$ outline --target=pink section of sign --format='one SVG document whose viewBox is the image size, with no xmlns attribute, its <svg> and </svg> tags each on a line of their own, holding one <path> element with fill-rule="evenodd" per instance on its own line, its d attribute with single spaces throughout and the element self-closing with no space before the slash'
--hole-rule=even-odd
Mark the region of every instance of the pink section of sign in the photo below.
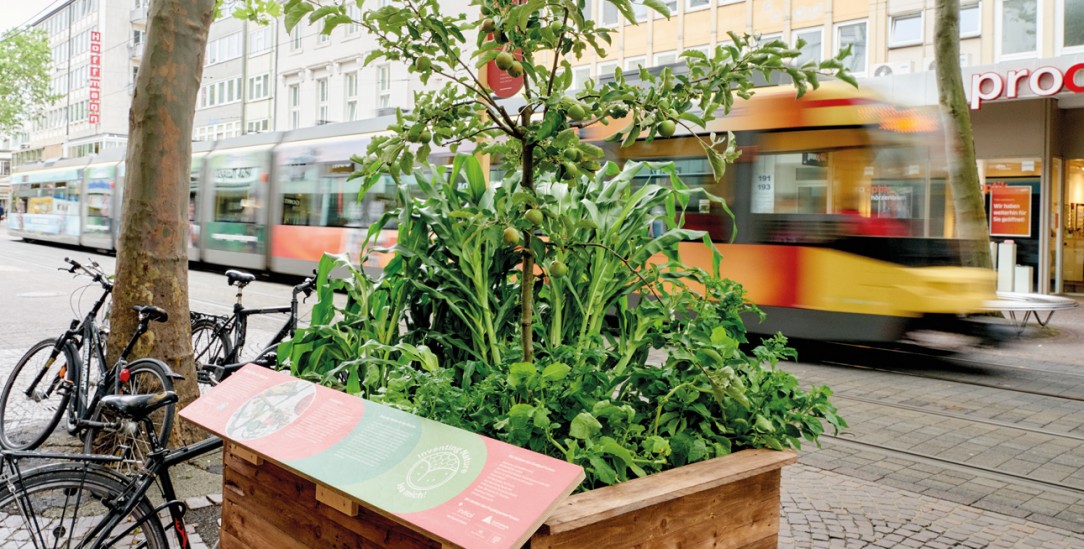
<svg viewBox="0 0 1084 549">
<path fill-rule="evenodd" d="M 250 364 L 180 412 L 181 416 L 213 432 L 220 433 L 258 453 L 271 456 L 280 461 L 290 461 L 313 456 L 326 451 L 349 434 L 358 423 L 364 412 L 364 401 L 339 392 L 323 389 L 316 398 L 318 387 Z M 295 386 L 305 390 L 284 397 L 278 389 Z M 265 401 L 271 401 L 271 406 L 257 407 Z"/>
<path fill-rule="evenodd" d="M 442 505 L 422 512 L 399 514 L 402 519 L 430 531 L 437 532 L 453 543 L 466 547 L 518 547 L 536 530 L 551 508 L 572 490 L 583 478 L 582 469 L 578 466 L 540 454 L 535 453 L 492 439 L 485 439 L 487 456 L 483 471 L 466 490 Z"/>
</svg>

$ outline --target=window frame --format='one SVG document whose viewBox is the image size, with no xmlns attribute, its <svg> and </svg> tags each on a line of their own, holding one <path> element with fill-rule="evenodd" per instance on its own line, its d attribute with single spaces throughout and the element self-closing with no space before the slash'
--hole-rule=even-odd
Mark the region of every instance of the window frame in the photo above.
<svg viewBox="0 0 1084 549">
<path fill-rule="evenodd" d="M 815 27 L 808 27 L 791 31 L 791 46 L 796 47 L 798 39 L 804 34 L 810 34 L 816 32 L 820 37 L 819 41 L 820 49 L 816 62 L 822 62 L 825 58 L 825 53 L 824 26 L 817 26 Z M 794 60 L 797 64 L 800 56 Z"/>
<path fill-rule="evenodd" d="M 924 11 L 908 11 L 889 15 L 887 48 L 898 48 L 909 47 L 923 44 L 925 32 L 925 16 Z M 904 40 L 897 40 L 895 34 L 895 25 L 898 20 L 912 19 L 917 17 L 918 21 L 918 37 Z"/>
<path fill-rule="evenodd" d="M 1034 0 L 1036 4 L 1036 14 L 1035 27 L 1036 31 L 1035 40 L 1035 49 L 1031 51 L 1007 54 L 1003 53 L 1002 48 L 1005 44 L 1003 19 L 1005 15 L 1003 5 L 1005 0 L 996 1 L 994 22 L 995 26 L 995 41 L 997 45 L 995 49 L 995 59 L 999 61 L 1006 60 L 1035 59 L 1039 57 L 1043 42 L 1043 25 L 1041 20 L 1043 13 L 1043 0 Z"/>
<path fill-rule="evenodd" d="M 685 0 L 684 5 L 684 12 L 688 13 L 708 9 L 710 9 L 713 5 L 713 0 Z M 693 3 L 697 1 L 702 1 L 703 4 L 694 6 Z"/>
<path fill-rule="evenodd" d="M 981 2 L 975 2 L 965 5 L 961 4 L 960 11 L 960 20 L 962 24 L 963 18 L 962 16 L 965 9 L 975 9 L 977 13 L 976 20 L 977 23 L 976 28 L 973 32 L 965 32 L 961 23 L 960 32 L 960 38 L 962 39 L 978 37 L 982 35 L 982 3 Z"/>
<path fill-rule="evenodd" d="M 1055 23 L 1054 27 L 1055 39 L 1055 49 L 1058 56 L 1062 55 L 1084 53 L 1084 43 L 1076 45 L 1066 46 L 1065 41 L 1066 19 L 1067 11 L 1065 5 L 1067 0 L 1056 0 L 1055 5 Z"/>
<path fill-rule="evenodd" d="M 652 59 L 652 66 L 661 66 L 665 64 L 661 63 L 659 57 L 666 56 L 672 56 L 674 60 L 669 63 L 664 63 L 667 65 L 679 62 L 681 59 L 677 50 L 666 50 L 668 51 L 657 52 L 653 54 Z"/>
<path fill-rule="evenodd" d="M 391 64 L 386 63 L 377 66 L 377 77 L 376 81 L 377 101 L 377 108 L 391 108 Z"/>
<path fill-rule="evenodd" d="M 833 26 L 833 56 L 838 55 L 842 48 L 841 32 L 843 28 L 861 26 L 865 28 L 865 37 L 864 50 L 862 58 L 862 71 L 853 70 L 852 73 L 857 77 L 863 77 L 868 73 L 870 68 L 869 57 L 870 52 L 869 37 L 869 24 L 868 19 L 859 19 L 835 23 Z M 844 63 L 849 62 L 845 59 Z"/>
</svg>

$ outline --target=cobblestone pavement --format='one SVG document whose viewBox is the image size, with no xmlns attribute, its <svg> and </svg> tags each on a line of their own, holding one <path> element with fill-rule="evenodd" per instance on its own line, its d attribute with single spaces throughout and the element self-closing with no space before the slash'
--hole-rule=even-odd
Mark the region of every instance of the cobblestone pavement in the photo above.
<svg viewBox="0 0 1084 549">
<path fill-rule="evenodd" d="M 889 371 L 860 371 L 828 364 L 786 366 L 805 384 L 828 385 L 835 393 L 833 400 L 851 426 L 837 438 L 822 438 L 822 447 L 803 446 L 798 464 L 783 470 L 780 548 L 893 547 L 1002 547 L 1061 548 L 1084 547 L 1084 345 L 1084 307 L 1055 314 L 1048 328 L 1033 327 L 1006 347 L 962 354 L 971 362 L 947 370 L 916 361 L 913 373 L 936 374 L 937 380 Z"/>
</svg>

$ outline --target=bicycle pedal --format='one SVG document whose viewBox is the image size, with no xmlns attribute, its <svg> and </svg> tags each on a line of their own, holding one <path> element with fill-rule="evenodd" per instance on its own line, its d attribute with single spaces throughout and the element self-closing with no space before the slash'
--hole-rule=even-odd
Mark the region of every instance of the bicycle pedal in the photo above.
<svg viewBox="0 0 1084 549">
<path fill-rule="evenodd" d="M 70 395 L 74 386 L 71 380 L 63 379 L 57 387 L 57 391 L 61 396 Z"/>
</svg>

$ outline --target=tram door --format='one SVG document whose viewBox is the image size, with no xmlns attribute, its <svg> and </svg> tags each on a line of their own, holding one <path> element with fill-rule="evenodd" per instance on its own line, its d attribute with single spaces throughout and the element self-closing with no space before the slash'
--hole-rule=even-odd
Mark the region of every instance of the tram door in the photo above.
<svg viewBox="0 0 1084 549">
<path fill-rule="evenodd" d="M 230 267 L 261 270 L 267 267 L 266 260 L 268 249 L 268 202 L 272 144 L 213 151 L 207 155 L 206 180 L 207 197 L 199 199 L 207 214 L 201 212 L 200 237 L 204 261 Z"/>
</svg>

